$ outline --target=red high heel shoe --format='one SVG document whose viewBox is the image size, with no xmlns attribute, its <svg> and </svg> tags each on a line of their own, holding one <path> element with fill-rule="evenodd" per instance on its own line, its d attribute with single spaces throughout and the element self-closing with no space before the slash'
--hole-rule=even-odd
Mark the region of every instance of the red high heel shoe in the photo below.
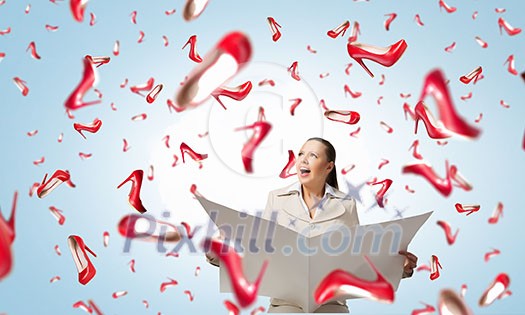
<svg viewBox="0 0 525 315">
<path fill-rule="evenodd" d="M 329 300 L 342 296 L 361 297 L 365 297 L 374 300 L 389 303 L 393 303 L 394 299 L 394 291 L 393 287 L 374 265 L 367 256 L 363 256 L 376 275 L 376 280 L 370 281 L 359 278 L 341 269 L 336 269 L 326 276 L 319 284 L 316 289 L 314 294 L 315 302 L 318 304 L 322 304 Z"/>
<path fill-rule="evenodd" d="M 175 96 L 176 106 L 182 109 L 189 107 L 194 107 L 206 101 L 213 92 L 231 78 L 246 65 L 251 56 L 251 45 L 249 40 L 243 33 L 237 32 L 231 32 L 226 35 L 218 42 L 216 46 L 205 55 L 202 62 L 188 75 L 188 79 L 180 88 Z"/>
<path fill-rule="evenodd" d="M 242 264 L 242 258 L 237 254 L 233 248 L 217 240 L 211 239 L 206 239 L 203 245 L 204 248 L 209 248 L 214 254 L 218 256 L 221 262 L 226 268 L 235 295 L 241 307 L 246 307 L 253 303 L 257 297 L 257 293 L 259 288 L 260 283 L 269 263 L 268 261 L 264 261 L 260 272 L 255 281 L 251 283 L 248 281 L 243 273 Z"/>
<path fill-rule="evenodd" d="M 226 111 L 226 108 L 219 98 L 219 96 L 224 96 L 228 97 L 237 101 L 242 101 L 250 92 L 253 86 L 250 80 L 245 83 L 233 88 L 221 87 L 216 90 L 211 94 Z"/>
<path fill-rule="evenodd" d="M 437 69 L 430 72 L 426 77 L 423 86 L 422 92 L 419 101 L 423 101 L 427 95 L 432 95 L 436 101 L 440 119 L 446 129 L 455 133 L 466 137 L 475 138 L 479 136 L 480 132 L 478 128 L 473 127 L 468 124 L 460 117 L 456 111 L 442 72 L 438 69 Z"/>
<path fill-rule="evenodd" d="M 85 135 L 81 131 L 86 131 L 91 133 L 95 133 L 99 131 L 100 127 L 102 126 L 102 122 L 99 118 L 95 118 L 93 122 L 90 124 L 86 124 L 74 123 L 73 127 L 76 131 L 80 133 L 83 138 L 86 139 Z"/>
<path fill-rule="evenodd" d="M 101 100 L 97 100 L 89 102 L 84 102 L 83 99 L 84 96 L 95 84 L 97 77 L 96 71 L 93 64 L 86 58 L 83 59 L 84 66 L 84 70 L 82 79 L 80 82 L 70 95 L 66 101 L 65 104 L 66 109 L 72 110 L 76 110 L 82 107 L 93 105 L 101 103 Z"/>
<path fill-rule="evenodd" d="M 184 46 L 181 48 L 183 49 L 189 44 L 190 44 L 190 48 L 189 57 L 192 61 L 199 63 L 202 62 L 202 59 L 196 50 L 196 45 L 197 37 L 196 35 L 192 35 L 188 40 Z"/>
<path fill-rule="evenodd" d="M 202 12 L 203 12 L 207 5 L 209 0 L 187 0 L 183 11 L 183 18 L 188 22 L 193 20 L 200 16 Z"/>
<path fill-rule="evenodd" d="M 189 154 L 192 159 L 198 162 L 199 162 L 207 158 L 209 156 L 206 154 L 201 154 L 197 153 L 191 149 L 188 145 L 183 142 L 180 146 L 180 150 L 181 152 L 183 163 L 185 163 L 185 154 Z"/>
<path fill-rule="evenodd" d="M 358 35 L 359 33 L 360 35 L 360 27 L 358 22 L 356 21 L 355 21 L 353 26 L 351 35 L 348 39 L 348 43 L 352 43 L 356 41 L 357 41 Z"/>
<path fill-rule="evenodd" d="M 344 36 L 344 35 L 346 31 L 349 27 L 350 26 L 350 22 L 347 20 L 335 28 L 327 32 L 327 35 L 330 37 L 335 39 L 335 38 L 339 36 L 339 35 Z"/>
<path fill-rule="evenodd" d="M 77 268 L 79 275 L 79 282 L 84 285 L 91 281 L 91 279 L 95 276 L 96 272 L 95 268 L 91 262 L 86 252 L 86 250 L 90 253 L 95 257 L 97 257 L 95 253 L 86 245 L 81 237 L 74 235 L 70 235 L 68 238 L 68 244 Z"/>
<path fill-rule="evenodd" d="M 381 187 L 380 189 L 377 193 L 376 196 L 376 200 L 379 206 L 379 207 L 384 208 L 384 196 L 390 187 L 393 182 L 391 179 L 385 179 L 385 180 L 378 182 L 377 181 L 371 184 L 374 185 L 379 185 L 380 183 Z"/>
<path fill-rule="evenodd" d="M 350 111 L 348 111 L 328 110 L 324 112 L 324 116 L 328 119 L 334 121 L 340 122 L 352 125 L 358 123 L 360 119 L 360 115 L 358 112 Z"/>
<path fill-rule="evenodd" d="M 451 135 L 444 130 L 440 127 L 438 122 L 436 122 L 434 118 L 428 109 L 422 101 L 419 101 L 415 108 L 415 134 L 417 134 L 418 126 L 419 119 L 423 120 L 425 126 L 428 134 L 432 139 L 445 139 L 450 137 Z M 405 114 L 406 117 L 406 111 Z"/>
<path fill-rule="evenodd" d="M 135 170 L 119 185 L 117 187 L 118 190 L 122 186 L 129 181 L 133 183 L 130 191 L 128 200 L 131 206 L 141 213 L 145 213 L 147 211 L 143 205 L 140 198 L 140 194 L 143 177 L 143 170 Z"/>
<path fill-rule="evenodd" d="M 451 7 L 447 4 L 443 1 L 445 0 L 439 0 L 439 3 L 440 11 L 442 7 L 443 8 L 445 9 L 447 13 L 452 13 L 456 11 L 458 9 L 455 7 Z"/>
<path fill-rule="evenodd" d="M 281 34 L 278 28 L 281 28 L 281 25 L 280 25 L 276 22 L 274 18 L 270 17 L 268 17 L 267 20 L 269 24 L 270 29 L 272 33 L 272 39 L 275 43 L 281 36 Z"/>
<path fill-rule="evenodd" d="M 362 59 L 368 59 L 387 67 L 394 65 L 401 57 L 405 51 L 407 47 L 406 41 L 402 39 L 394 44 L 388 47 L 378 47 L 355 42 L 347 44 L 347 50 L 349 55 L 364 68 L 371 77 L 374 77 L 373 73 L 367 68 Z"/>
<path fill-rule="evenodd" d="M 252 137 L 245 143 L 241 152 L 243 164 L 245 169 L 247 173 L 252 173 L 253 169 L 252 165 L 254 152 L 267 135 L 272 128 L 272 124 L 262 120 L 258 120 L 254 124 L 242 127 L 236 128 L 235 131 L 239 131 L 243 130 L 252 129 L 254 130 Z"/>
<path fill-rule="evenodd" d="M 423 162 L 419 162 L 414 164 L 405 165 L 402 170 L 402 173 L 409 173 L 419 175 L 423 177 L 432 184 L 433 187 L 439 191 L 442 195 L 447 196 L 451 194 L 452 188 L 452 184 L 450 178 L 450 172 L 448 162 L 447 160 L 445 164 L 446 168 L 446 175 L 444 179 L 440 178 L 435 172 L 431 166 Z"/>
<path fill-rule="evenodd" d="M 438 278 L 440 276 L 439 269 L 439 268 L 443 269 L 442 268 L 441 264 L 440 264 L 437 256 L 433 255 L 432 254 L 431 261 L 432 259 L 431 265 L 431 269 L 430 280 L 434 280 Z"/>
<path fill-rule="evenodd" d="M 505 29 L 505 30 L 509 36 L 513 36 L 518 34 L 521 32 L 521 28 L 515 28 L 513 27 L 506 21 L 501 17 L 498 20 L 498 24 L 500 32 L 501 35 L 502 33 L 502 28 Z"/>
<path fill-rule="evenodd" d="M 7 222 L 0 211 L 0 280 L 7 276 L 12 268 L 12 258 L 11 245 L 14 241 L 16 235 L 15 230 L 15 219 L 17 200 L 18 193 L 19 192 L 15 191 L 12 205 L 11 214 L 9 219 Z"/>
<path fill-rule="evenodd" d="M 477 79 L 482 72 L 482 68 L 483 67 L 479 66 L 473 70 L 468 74 L 460 77 L 460 81 L 465 84 L 469 84 L 474 78 L 476 82 L 477 80 Z"/>
<path fill-rule="evenodd" d="M 504 63 L 504 65 L 508 63 L 508 69 L 507 67 L 508 72 L 514 75 L 517 75 L 518 73 L 516 69 L 515 70 L 514 60 L 514 56 L 512 53 L 506 60 Z"/>
<path fill-rule="evenodd" d="M 43 198 L 47 195 L 57 187 L 64 182 L 70 180 L 70 173 L 62 170 L 56 170 L 49 180 L 46 183 L 47 176 L 47 172 L 46 174 L 40 185 L 37 190 L 37 195 L 39 198 Z"/>
</svg>

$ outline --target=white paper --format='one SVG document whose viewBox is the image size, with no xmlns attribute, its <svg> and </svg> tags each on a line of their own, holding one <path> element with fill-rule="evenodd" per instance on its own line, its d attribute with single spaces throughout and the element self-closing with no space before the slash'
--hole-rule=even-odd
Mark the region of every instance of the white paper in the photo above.
<svg viewBox="0 0 525 315">
<path fill-rule="evenodd" d="M 398 254 L 398 250 L 407 250 L 409 244 L 419 229 L 433 212 L 430 212 L 407 218 L 363 226 L 333 226 L 334 232 L 329 231 L 313 237 L 300 235 L 295 231 L 267 220 L 234 210 L 201 197 L 196 197 L 215 223 L 222 230 L 232 246 L 242 247 L 243 265 L 244 274 L 249 281 L 254 281 L 259 273 L 265 260 L 269 263 L 260 285 L 258 295 L 283 299 L 301 306 L 305 312 L 312 312 L 319 306 L 314 300 L 315 289 L 325 276 L 335 269 L 342 269 L 360 278 L 372 281 L 376 279 L 376 275 L 362 256 L 367 255 L 384 277 L 397 289 L 402 276 L 405 257 Z M 220 268 L 220 292 L 232 292 L 229 276 L 224 268 Z M 272 235 L 271 242 L 267 239 L 268 235 Z M 317 249 L 315 254 L 307 252 Z M 270 247 L 274 249 L 273 253 L 269 253 Z M 384 232 L 383 240 L 379 237 Z M 345 239 L 343 235 L 351 236 Z"/>
</svg>

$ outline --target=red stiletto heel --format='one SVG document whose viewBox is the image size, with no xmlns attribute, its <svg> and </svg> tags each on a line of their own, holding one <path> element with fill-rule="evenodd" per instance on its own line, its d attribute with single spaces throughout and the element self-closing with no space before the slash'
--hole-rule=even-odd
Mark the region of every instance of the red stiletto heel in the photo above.
<svg viewBox="0 0 525 315">
<path fill-rule="evenodd" d="M 85 135 L 81 131 L 86 131 L 91 133 L 95 133 L 99 131 L 100 127 L 102 126 L 102 122 L 99 118 L 95 118 L 93 122 L 90 124 L 86 124 L 74 123 L 73 126 L 76 131 L 85 139 L 86 139 Z"/>
<path fill-rule="evenodd" d="M 469 84 L 474 78 L 476 83 L 476 80 L 477 82 L 479 76 L 482 72 L 482 68 L 483 67 L 479 66 L 473 70 L 468 74 L 461 77 L 460 76 L 460 81 L 465 84 Z"/>
<path fill-rule="evenodd" d="M 415 108 L 415 134 L 417 134 L 418 126 L 419 119 L 423 120 L 425 126 L 428 134 L 432 139 L 443 139 L 451 137 L 445 130 L 438 126 L 439 122 L 436 122 L 434 118 L 423 102 L 419 102 Z M 406 117 L 406 111 L 405 114 Z"/>
<path fill-rule="evenodd" d="M 281 34 L 278 28 L 281 28 L 281 25 L 280 25 L 276 22 L 274 18 L 270 17 L 268 17 L 267 20 L 269 24 L 271 32 L 272 32 L 272 39 L 275 43 L 281 36 Z"/>
<path fill-rule="evenodd" d="M 328 119 L 334 121 L 340 122 L 352 125 L 358 123 L 360 119 L 360 115 L 358 112 L 350 111 L 348 111 L 328 110 L 324 112 L 324 116 Z"/>
<path fill-rule="evenodd" d="M 68 244 L 77 268 L 79 275 L 79 283 L 85 285 L 96 275 L 96 270 L 86 253 L 86 250 L 90 253 L 95 257 L 97 257 L 95 253 L 86 245 L 81 237 L 74 235 L 70 235 L 68 238 Z M 79 255 L 80 252 L 83 255 Z"/>
<path fill-rule="evenodd" d="M 437 256 L 433 255 L 432 254 L 431 272 L 430 276 L 430 280 L 434 280 L 438 278 L 440 276 L 439 269 L 439 268 L 443 269 L 442 268 L 441 264 L 440 264 Z"/>
<path fill-rule="evenodd" d="M 449 5 L 444 2 L 444 0 L 441 0 L 439 1 L 440 11 L 442 7 L 443 8 L 448 12 L 446 13 L 452 13 L 456 11 L 458 9 L 455 7 L 450 7 Z"/>
<path fill-rule="evenodd" d="M 355 42 L 347 44 L 347 50 L 349 55 L 364 68 L 371 77 L 374 77 L 373 73 L 367 68 L 362 59 L 368 59 L 387 67 L 394 65 L 401 57 L 405 51 L 407 47 L 406 41 L 402 39 L 394 44 L 388 47 L 378 47 L 360 43 Z"/>
<path fill-rule="evenodd" d="M 145 213 L 147 211 L 143 205 L 140 198 L 140 194 L 143 177 L 143 170 L 135 170 L 129 175 L 127 179 L 126 179 L 116 188 L 118 189 L 130 180 L 132 182 L 132 186 L 130 191 L 128 200 L 131 206 L 141 213 Z"/>
<path fill-rule="evenodd" d="M 228 97 L 237 101 L 242 101 L 250 92 L 253 86 L 250 80 L 245 83 L 233 88 L 221 87 L 216 90 L 211 94 L 226 111 L 226 108 L 219 98 L 219 96 L 224 96 Z"/>
<path fill-rule="evenodd" d="M 196 50 L 196 45 L 197 37 L 196 35 L 192 35 L 188 40 L 184 46 L 181 48 L 183 49 L 189 44 L 190 44 L 190 48 L 189 57 L 192 61 L 199 63 L 202 62 L 202 59 Z"/>
<path fill-rule="evenodd" d="M 225 266 L 227 271 L 230 276 L 229 278 L 235 295 L 241 307 L 246 307 L 253 303 L 257 297 L 257 294 L 261 280 L 267 268 L 269 261 L 264 261 L 258 276 L 254 282 L 250 283 L 243 273 L 242 264 L 242 259 L 233 248 L 219 241 L 212 239 L 206 239 L 203 245 L 206 249 L 209 247 L 212 252 L 219 257 L 221 264 Z"/>
<path fill-rule="evenodd" d="M 513 27 L 506 21 L 501 17 L 498 20 L 498 24 L 500 32 L 501 35 L 502 33 L 502 28 L 505 29 L 505 30 L 509 36 L 513 36 L 518 34 L 521 32 L 521 28 L 515 28 Z"/>
<path fill-rule="evenodd" d="M 19 192 L 15 191 L 13 199 L 12 207 L 10 217 L 7 222 L 0 211 L 0 280 L 7 276 L 12 269 L 13 261 L 12 257 L 11 246 L 14 241 L 16 235 L 15 230 L 15 219 L 17 200 L 18 193 Z"/>
<path fill-rule="evenodd" d="M 64 182 L 69 180 L 70 176 L 69 172 L 64 171 L 60 170 L 56 170 L 55 172 L 47 182 L 46 183 L 47 176 L 47 172 L 46 174 L 40 185 L 37 190 L 37 195 L 39 198 L 43 198 L 57 187 Z"/>
<path fill-rule="evenodd" d="M 344 35 L 346 31 L 349 27 L 350 26 L 350 22 L 347 20 L 335 28 L 327 32 L 327 35 L 330 37 L 335 39 L 335 38 L 339 36 L 339 35 L 344 36 Z"/>
<path fill-rule="evenodd" d="M 423 177 L 436 189 L 443 195 L 446 196 L 450 195 L 452 188 L 452 184 L 450 178 L 450 169 L 447 160 L 445 165 L 446 169 L 446 175 L 444 179 L 441 178 L 436 174 L 431 165 L 429 165 L 423 162 L 419 162 L 414 164 L 405 165 L 402 170 L 402 173 L 409 173 L 419 175 Z"/>
<path fill-rule="evenodd" d="M 183 163 L 185 163 L 185 154 L 189 154 L 193 160 L 199 162 L 207 158 L 209 156 L 206 154 L 199 154 L 192 150 L 188 145 L 183 142 L 180 146 L 180 149 L 182 157 Z"/>
<path fill-rule="evenodd" d="M 252 173 L 253 169 L 252 165 L 254 152 L 267 135 L 271 129 L 272 125 L 265 121 L 260 120 L 251 125 L 241 127 L 234 129 L 237 131 L 252 129 L 255 131 L 252 136 L 245 144 L 241 152 L 243 164 L 245 169 L 247 173 Z"/>
<path fill-rule="evenodd" d="M 356 41 L 357 41 L 358 35 L 359 33 L 360 35 L 360 27 L 358 22 L 356 21 L 355 20 L 353 27 L 351 35 L 348 39 L 348 43 L 352 43 Z"/>
<path fill-rule="evenodd" d="M 393 287 L 383 275 L 378 270 L 367 256 L 363 256 L 376 275 L 376 280 L 372 281 L 359 278 L 341 269 L 337 269 L 328 274 L 319 284 L 314 292 L 314 296 L 316 303 L 321 304 L 329 300 L 343 296 L 353 296 L 366 297 L 373 300 L 389 303 L 393 303 L 394 299 L 394 291 Z"/>
<path fill-rule="evenodd" d="M 466 137 L 475 138 L 479 136 L 480 132 L 478 128 L 473 127 L 468 124 L 460 117 L 456 111 L 442 72 L 438 68 L 429 73 L 426 77 L 423 86 L 422 92 L 419 101 L 423 101 L 426 96 L 430 94 L 435 98 L 439 113 L 439 117 L 446 129 L 455 133 Z"/>
</svg>

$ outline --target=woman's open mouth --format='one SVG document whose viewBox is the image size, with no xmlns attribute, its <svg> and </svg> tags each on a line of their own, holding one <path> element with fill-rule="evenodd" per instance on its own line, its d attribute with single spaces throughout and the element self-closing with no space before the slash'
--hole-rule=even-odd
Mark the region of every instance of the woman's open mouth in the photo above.
<svg viewBox="0 0 525 315">
<path fill-rule="evenodd" d="M 311 171 L 310 169 L 303 167 L 301 167 L 299 171 L 300 171 L 300 175 L 301 177 L 305 177 L 309 175 Z"/>
</svg>

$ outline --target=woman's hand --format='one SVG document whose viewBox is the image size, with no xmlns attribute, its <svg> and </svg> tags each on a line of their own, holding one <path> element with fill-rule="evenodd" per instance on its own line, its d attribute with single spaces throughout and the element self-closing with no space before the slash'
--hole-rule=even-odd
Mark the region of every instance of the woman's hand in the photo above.
<svg viewBox="0 0 525 315">
<path fill-rule="evenodd" d="M 417 263 L 418 257 L 411 253 L 407 251 L 399 251 L 399 254 L 405 256 L 404 268 L 403 273 L 403 278 L 410 277 L 413 275 L 414 269 L 415 268 L 417 267 Z"/>
</svg>

